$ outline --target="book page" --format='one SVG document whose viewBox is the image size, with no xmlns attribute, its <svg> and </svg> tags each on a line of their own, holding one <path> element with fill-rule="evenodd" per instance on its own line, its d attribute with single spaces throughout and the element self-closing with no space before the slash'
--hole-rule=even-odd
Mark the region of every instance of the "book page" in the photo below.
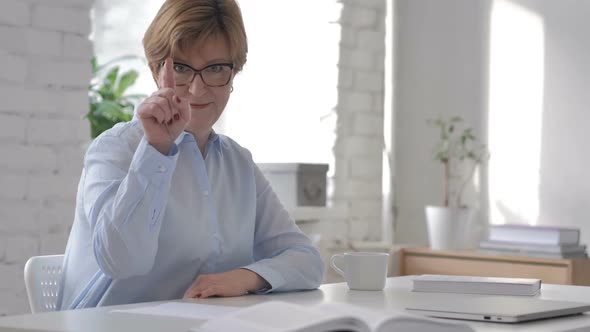
<svg viewBox="0 0 590 332">
<path fill-rule="evenodd" d="M 156 316 L 167 316 L 194 319 L 203 319 L 205 320 L 220 317 L 234 312 L 240 309 L 239 307 L 224 306 L 218 305 L 209 305 L 194 303 L 172 302 L 168 302 L 160 304 L 127 309 L 115 309 L 110 312 L 128 313 L 149 315 Z"/>
<path fill-rule="evenodd" d="M 472 328 L 463 323 L 445 322 L 439 319 L 426 317 L 395 310 L 378 310 L 345 303 L 328 303 L 307 307 L 291 303 L 276 301 L 269 301 L 241 309 L 224 316 L 209 320 L 199 327 L 189 330 L 195 332 L 231 331 L 250 332 L 313 332 L 336 331 L 367 332 L 412 331 L 453 332 L 474 332 Z"/>
<path fill-rule="evenodd" d="M 350 304 L 342 303 L 329 303 L 318 305 L 323 311 L 329 311 L 342 314 L 345 313 L 350 316 L 356 317 L 367 323 L 373 332 L 404 331 L 420 331 L 424 332 L 428 331 L 437 332 L 473 332 L 474 330 L 465 323 L 457 322 L 446 322 L 436 319 L 396 310 L 377 310 Z"/>
<path fill-rule="evenodd" d="M 431 318 L 414 316 L 403 316 L 385 322 L 378 327 L 374 332 L 403 331 L 410 331 L 433 332 L 475 332 L 474 329 L 465 323 L 453 322 L 449 320 L 444 321 L 442 320 L 436 320 Z"/>
<path fill-rule="evenodd" d="M 225 316 L 221 319 L 215 319 L 208 321 L 200 327 L 192 329 L 191 331 L 205 332 L 238 330 L 242 332 L 308 332 L 335 331 L 340 330 L 364 332 L 370 332 L 369 326 L 361 321 L 347 315 L 346 312 L 339 312 L 328 310 L 324 310 L 319 306 L 307 307 L 290 303 L 277 301 L 270 301 L 242 309 L 232 314 Z"/>
<path fill-rule="evenodd" d="M 403 316 L 403 313 L 395 312 L 385 312 L 381 310 L 377 310 L 361 307 L 361 306 L 344 303 L 324 303 L 317 306 L 323 311 L 330 312 L 336 315 L 341 315 L 345 314 L 351 316 L 356 317 L 360 320 L 364 321 L 370 327 L 371 331 L 376 331 L 378 327 L 386 321 L 398 317 Z"/>
</svg>

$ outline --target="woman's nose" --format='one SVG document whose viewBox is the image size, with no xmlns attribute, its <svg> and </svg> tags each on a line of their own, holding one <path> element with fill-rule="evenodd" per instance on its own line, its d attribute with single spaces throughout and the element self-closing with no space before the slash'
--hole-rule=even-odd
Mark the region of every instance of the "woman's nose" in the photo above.
<svg viewBox="0 0 590 332">
<path fill-rule="evenodd" d="M 204 82 L 201 76 L 202 75 L 197 74 L 194 79 L 191 83 L 189 87 L 189 91 L 192 95 L 197 96 L 203 94 L 203 92 L 207 89 L 207 85 Z"/>
</svg>

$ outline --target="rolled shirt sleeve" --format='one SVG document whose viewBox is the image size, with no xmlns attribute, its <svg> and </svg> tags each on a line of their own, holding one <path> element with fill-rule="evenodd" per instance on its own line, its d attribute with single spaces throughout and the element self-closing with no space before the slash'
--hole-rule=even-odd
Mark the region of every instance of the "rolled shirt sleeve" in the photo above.
<svg viewBox="0 0 590 332">
<path fill-rule="evenodd" d="M 177 158 L 177 153 L 171 156 L 164 156 L 142 138 L 135 152 L 118 151 L 129 147 L 116 142 L 117 136 L 103 136 L 89 150 L 86 157 L 84 187 L 84 208 L 92 230 L 92 242 L 95 258 L 102 271 L 113 279 L 120 279 L 147 273 L 152 267 L 158 246 L 158 236 L 161 224 L 162 211 L 165 207 L 172 177 Z M 126 160 L 124 156 L 132 156 L 131 160 Z"/>
</svg>

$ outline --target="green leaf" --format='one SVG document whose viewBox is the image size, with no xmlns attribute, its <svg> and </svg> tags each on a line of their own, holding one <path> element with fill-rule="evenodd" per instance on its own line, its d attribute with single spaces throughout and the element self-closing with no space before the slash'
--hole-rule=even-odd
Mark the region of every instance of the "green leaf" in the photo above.
<svg viewBox="0 0 590 332">
<path fill-rule="evenodd" d="M 113 125 L 118 122 L 124 121 L 128 121 L 132 115 L 133 114 L 128 111 L 128 107 L 123 106 L 117 102 L 107 100 L 102 102 L 98 107 L 95 114 L 103 117 L 109 119 L 114 122 Z"/>
<path fill-rule="evenodd" d="M 117 123 L 131 120 L 133 116 L 134 105 L 141 99 L 147 97 L 142 94 L 125 95 L 125 93 L 132 85 L 136 83 L 138 76 L 138 71 L 131 69 L 121 74 L 120 66 L 116 65 L 117 62 L 132 59 L 143 59 L 134 55 L 128 55 L 113 59 L 100 66 L 95 56 L 91 59 L 91 63 L 93 71 L 93 77 L 88 88 L 89 111 L 85 117 L 89 121 L 91 129 L 91 137 L 96 137 L 106 130 L 110 129 Z"/>
<path fill-rule="evenodd" d="M 108 100 L 116 100 L 117 98 L 115 92 L 115 86 L 117 79 L 119 67 L 113 67 L 101 81 L 102 85 L 97 91 L 103 99 Z"/>
<path fill-rule="evenodd" d="M 109 84 L 111 86 L 115 86 L 119 71 L 119 66 L 115 66 L 109 71 L 105 77 L 105 84 Z"/>
<path fill-rule="evenodd" d="M 135 83 L 137 78 L 138 78 L 138 72 L 134 70 L 130 70 L 122 74 L 122 75 L 118 82 L 118 84 L 115 90 L 115 96 L 117 99 L 121 97 L 127 89 Z"/>
<path fill-rule="evenodd" d="M 91 58 L 91 62 L 92 72 L 93 74 L 97 73 L 98 69 L 98 66 L 96 56 L 94 56 Z"/>
</svg>

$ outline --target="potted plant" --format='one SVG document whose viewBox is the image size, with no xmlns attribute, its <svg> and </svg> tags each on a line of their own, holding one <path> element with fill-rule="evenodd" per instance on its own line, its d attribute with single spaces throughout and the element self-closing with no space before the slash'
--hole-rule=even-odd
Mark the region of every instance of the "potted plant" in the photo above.
<svg viewBox="0 0 590 332">
<path fill-rule="evenodd" d="M 489 159 L 489 153 L 486 146 L 479 143 L 471 128 L 463 126 L 463 118 L 456 116 L 448 118 L 440 117 L 433 120 L 427 120 L 428 124 L 438 129 L 439 133 L 439 140 L 435 146 L 433 156 L 434 160 L 440 162 L 443 167 L 443 206 L 426 206 L 426 214 L 429 237 L 431 248 L 439 250 L 454 249 L 462 249 L 468 247 L 469 242 L 471 209 L 463 201 L 463 195 L 467 186 L 473 178 L 477 167 Z"/>
<path fill-rule="evenodd" d="M 90 109 L 85 117 L 89 120 L 91 132 L 91 138 L 95 138 L 103 132 L 116 124 L 116 123 L 129 121 L 133 118 L 133 113 L 136 102 L 146 97 L 145 95 L 137 94 L 126 94 L 127 89 L 137 82 L 138 72 L 132 69 L 124 72 L 120 72 L 120 66 L 114 64 L 120 61 L 137 58 L 134 56 L 124 56 L 115 59 L 103 65 L 98 65 L 96 57 L 91 58 L 93 76 L 89 88 L 89 97 Z"/>
</svg>

